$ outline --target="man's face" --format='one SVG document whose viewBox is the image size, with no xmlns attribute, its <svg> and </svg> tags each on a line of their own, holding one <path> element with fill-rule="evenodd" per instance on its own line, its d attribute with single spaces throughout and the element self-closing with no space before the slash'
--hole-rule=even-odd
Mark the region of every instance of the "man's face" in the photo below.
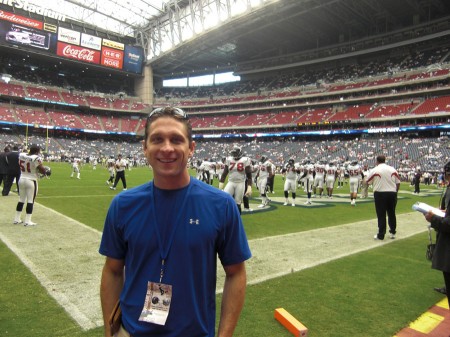
<svg viewBox="0 0 450 337">
<path fill-rule="evenodd" d="M 186 169 L 189 157 L 193 154 L 195 146 L 194 142 L 190 143 L 188 138 L 186 126 L 180 121 L 175 118 L 169 117 L 160 117 L 150 124 L 148 132 L 148 137 L 144 142 L 144 153 L 147 159 L 148 163 L 152 166 L 155 178 L 159 177 L 164 178 L 181 176 Z"/>
</svg>

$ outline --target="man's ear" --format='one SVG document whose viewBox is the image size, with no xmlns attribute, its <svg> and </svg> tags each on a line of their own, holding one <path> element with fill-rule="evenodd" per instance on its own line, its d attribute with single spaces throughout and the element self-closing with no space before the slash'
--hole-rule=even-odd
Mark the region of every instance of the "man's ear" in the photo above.
<svg viewBox="0 0 450 337">
<path fill-rule="evenodd" d="M 192 157 L 193 156 L 196 144 L 195 141 L 192 141 L 191 143 L 189 157 Z"/>
</svg>

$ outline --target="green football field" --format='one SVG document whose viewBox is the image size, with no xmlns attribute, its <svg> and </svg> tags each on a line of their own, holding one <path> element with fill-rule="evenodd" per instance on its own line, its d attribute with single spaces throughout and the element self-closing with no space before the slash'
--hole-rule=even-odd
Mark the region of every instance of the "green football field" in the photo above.
<svg viewBox="0 0 450 337">
<path fill-rule="evenodd" d="M 397 239 L 374 247 L 373 237 L 377 227 L 369 228 L 366 236 L 361 238 L 351 231 L 334 241 L 333 247 L 313 243 L 311 237 L 321 229 L 325 231 L 376 218 L 372 199 L 358 199 L 356 207 L 350 206 L 348 184 L 340 189 L 335 188 L 335 197 L 331 200 L 313 199 L 313 206 L 303 206 L 304 192 L 298 189 L 297 207 L 283 206 L 283 180 L 277 175 L 275 182 L 275 193 L 270 195 L 272 201 L 268 207 L 259 210 L 258 192 L 254 187 L 251 205 L 256 211 L 241 215 L 250 243 L 259 244 L 263 240 L 274 243 L 273 265 L 283 264 L 292 251 L 292 237 L 303 238 L 294 244 L 311 247 L 308 251 L 311 260 L 334 249 L 361 245 L 369 247 L 354 253 L 340 255 L 310 267 L 273 277 L 269 270 L 256 281 L 249 283 L 245 306 L 234 336 L 292 336 L 273 316 L 276 308 L 282 307 L 307 326 L 311 337 L 348 336 L 392 336 L 442 298 L 433 288 L 444 284 L 441 273 L 430 268 L 430 262 L 425 259 L 425 249 L 428 242 L 425 220 L 419 217 L 417 227 L 423 225 L 424 231 L 411 236 L 402 237 L 402 230 L 407 224 L 399 221 Z M 0 244 L 2 279 L 0 298 L 3 309 L 0 314 L 0 336 L 28 337 L 103 336 L 103 328 L 83 329 L 52 295 L 52 290 L 43 286 L 42 282 L 3 240 Z M 108 206 L 114 195 L 121 192 L 121 182 L 116 191 L 110 190 L 106 184 L 108 173 L 106 169 L 98 166 L 96 171 L 86 165 L 81 169 L 81 179 L 70 178 L 71 168 L 69 164 L 51 163 L 52 177 L 40 180 L 36 208 L 37 213 L 46 206 L 97 231 L 101 231 Z M 400 220 L 410 214 L 413 202 L 421 201 L 437 207 L 442 192 L 434 186 L 422 186 L 421 195 L 413 195 L 410 183 L 402 183 L 397 211 Z M 150 180 L 153 173 L 147 168 L 135 168 L 126 172 L 129 189 Z M 1 226 L 11 229 L 14 212 L 13 207 L 10 212 L 2 210 Z M 40 222 L 37 227 L 28 230 L 39 231 L 47 225 Z M 256 265 L 260 256 L 254 255 L 249 265 Z M 17 196 L 13 194 L 7 200 L 16 202 Z M 286 257 L 278 255 L 280 251 L 285 253 Z M 49 242 L 42 242 L 44 248 Z M 67 268 L 62 264 L 59 268 Z"/>
</svg>

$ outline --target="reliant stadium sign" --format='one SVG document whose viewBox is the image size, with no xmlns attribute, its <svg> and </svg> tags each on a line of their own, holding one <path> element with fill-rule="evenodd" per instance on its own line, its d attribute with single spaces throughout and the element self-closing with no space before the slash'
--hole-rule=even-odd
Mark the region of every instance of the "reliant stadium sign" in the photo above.
<svg viewBox="0 0 450 337">
<path fill-rule="evenodd" d="M 52 18 L 59 21 L 65 21 L 66 17 L 65 15 L 56 12 L 50 9 L 32 4 L 27 1 L 17 0 L 0 0 L 0 4 L 6 5 L 12 7 L 19 9 L 21 9 L 28 12 L 33 13 L 47 17 Z"/>
</svg>

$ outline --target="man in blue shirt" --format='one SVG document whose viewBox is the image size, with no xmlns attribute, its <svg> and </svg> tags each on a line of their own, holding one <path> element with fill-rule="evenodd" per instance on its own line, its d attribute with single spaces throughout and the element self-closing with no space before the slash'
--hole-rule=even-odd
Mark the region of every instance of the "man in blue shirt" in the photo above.
<svg viewBox="0 0 450 337">
<path fill-rule="evenodd" d="M 187 162 L 194 152 L 195 143 L 192 139 L 192 128 L 188 118 L 182 109 L 166 107 L 153 110 L 147 120 L 143 145 L 144 154 L 153 169 L 154 179 L 150 182 L 119 194 L 113 200 L 108 211 L 99 252 L 107 257 L 102 274 L 100 294 L 105 325 L 105 336 L 112 336 L 107 322 L 115 304 L 119 299 L 122 312 L 122 325 L 116 335 L 139 337 L 155 335 L 169 337 L 182 336 L 197 337 L 215 337 L 215 303 L 217 255 L 223 266 L 226 276 L 223 292 L 218 337 L 232 337 L 244 302 L 246 282 L 245 261 L 252 257 L 237 206 L 231 196 L 190 176 L 187 167 Z"/>
</svg>

